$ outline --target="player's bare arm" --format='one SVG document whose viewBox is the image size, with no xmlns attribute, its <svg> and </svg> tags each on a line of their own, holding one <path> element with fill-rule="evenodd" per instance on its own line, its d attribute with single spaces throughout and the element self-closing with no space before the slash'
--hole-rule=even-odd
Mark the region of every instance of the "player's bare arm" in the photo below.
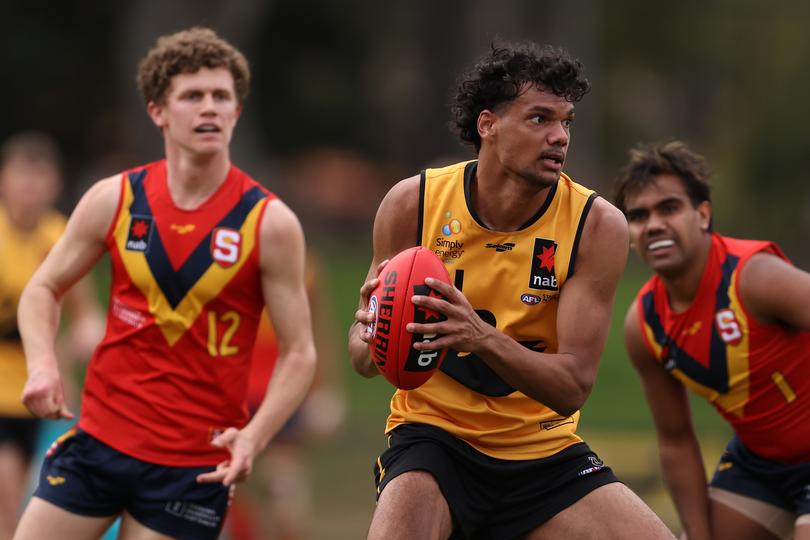
<svg viewBox="0 0 810 540">
<path fill-rule="evenodd" d="M 692 426 L 689 403 L 685 387 L 675 379 L 649 354 L 644 343 L 638 315 L 636 301 L 629 308 L 624 321 L 624 337 L 629 356 L 642 381 L 646 399 L 650 406 L 656 430 L 663 473 L 685 530 L 690 540 L 710 538 L 709 503 L 705 471 L 698 441 Z"/>
<path fill-rule="evenodd" d="M 72 285 L 89 272 L 105 250 L 105 236 L 110 226 L 118 204 L 121 181 L 119 175 L 98 182 L 84 195 L 69 219 L 65 232 L 30 280 L 21 297 L 18 310 L 18 321 L 24 347 L 29 377 L 21 399 L 34 416 L 46 418 L 72 418 L 72 414 L 66 407 L 54 347 L 54 342 L 59 324 L 59 308 L 64 295 Z"/>
<path fill-rule="evenodd" d="M 810 311 L 807 307 L 810 303 L 810 274 L 792 265 L 783 259 L 768 253 L 758 253 L 750 258 L 741 271 L 739 287 L 743 303 L 757 320 L 766 324 L 780 324 L 797 330 L 810 330 Z"/>
<path fill-rule="evenodd" d="M 298 220 L 291 210 L 278 199 L 267 204 L 261 226 L 260 254 L 263 295 L 277 339 L 279 356 L 264 400 L 251 420 L 242 430 L 231 428 L 214 440 L 214 444 L 228 447 L 231 453 L 231 460 L 219 464 L 216 471 L 198 476 L 199 482 L 221 482 L 226 485 L 244 480 L 250 472 L 254 458 L 270 441 L 302 402 L 312 383 L 316 364 L 316 353 L 314 349 L 310 314 L 304 277 L 305 251 L 304 235 Z"/>
<path fill-rule="evenodd" d="M 375 219 L 373 233 L 373 257 L 366 280 L 360 290 L 360 298 L 354 321 L 349 330 L 348 345 L 350 360 L 355 370 L 364 377 L 372 377 L 379 374 L 370 355 L 368 343 L 371 338 L 366 326 L 372 321 L 373 316 L 367 309 L 370 294 L 378 283 L 377 277 L 384 263 L 398 253 L 418 243 L 417 232 L 420 176 L 413 176 L 398 183 L 389 191 L 379 206 Z"/>
<path fill-rule="evenodd" d="M 628 247 L 628 236 L 625 218 L 616 208 L 603 199 L 597 199 L 587 217 L 577 258 L 576 273 L 564 283 L 560 296 L 557 327 L 559 342 L 557 354 L 550 354 L 531 351 L 482 320 L 461 293 L 453 288 L 439 283 L 429 283 L 447 298 L 447 302 L 422 296 L 413 298 L 415 303 L 436 309 L 449 317 L 446 322 L 411 326 L 417 332 L 436 332 L 443 336 L 429 344 L 430 348 L 450 347 L 456 350 L 473 352 L 480 357 L 510 385 L 566 417 L 582 407 L 590 392 L 609 329 L 616 287 L 626 262 Z M 429 346 L 417 343 L 415 348 L 425 348 Z"/>
</svg>

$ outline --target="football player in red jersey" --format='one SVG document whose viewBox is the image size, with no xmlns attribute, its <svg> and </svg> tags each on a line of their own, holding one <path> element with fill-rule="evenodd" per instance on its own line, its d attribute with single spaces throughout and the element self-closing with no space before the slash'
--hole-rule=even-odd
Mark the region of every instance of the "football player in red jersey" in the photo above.
<svg viewBox="0 0 810 540">
<path fill-rule="evenodd" d="M 616 203 L 627 216 L 632 244 L 642 260 L 656 272 L 643 287 L 626 315 L 624 330 L 629 355 L 641 377 L 656 426 L 663 472 L 689 540 L 712 539 L 810 538 L 810 309 L 810 274 L 795 268 L 772 242 L 734 239 L 713 232 L 706 160 L 679 141 L 640 146 L 632 151 L 616 185 Z M 707 398 L 732 427 L 734 433 L 708 487 L 698 442 L 691 423 L 686 387 Z"/>
<path fill-rule="evenodd" d="M 43 465 L 39 486 L 22 517 L 15 536 L 19 540 L 60 536 L 73 539 L 97 539 L 116 516 L 122 516 L 120 539 L 215 539 L 222 525 L 231 485 L 249 475 L 253 460 L 299 405 L 311 383 L 316 359 L 304 281 L 305 240 L 297 217 L 276 197 L 230 163 L 229 144 L 248 91 L 249 71 L 244 55 L 210 29 L 194 28 L 160 38 L 140 64 L 138 79 L 149 116 L 163 135 L 166 159 L 99 181 L 85 194 L 68 222 L 66 232 L 34 275 L 20 302 L 19 319 L 29 374 L 22 400 L 34 415 L 48 418 L 71 417 L 65 405 L 53 345 L 62 295 L 107 251 L 111 256 L 112 274 L 107 331 L 88 368 L 78 426 L 55 443 Z M 260 316 L 266 304 L 277 337 L 279 353 L 273 378 L 265 398 L 249 423 L 245 398 L 251 353 Z"/>
</svg>

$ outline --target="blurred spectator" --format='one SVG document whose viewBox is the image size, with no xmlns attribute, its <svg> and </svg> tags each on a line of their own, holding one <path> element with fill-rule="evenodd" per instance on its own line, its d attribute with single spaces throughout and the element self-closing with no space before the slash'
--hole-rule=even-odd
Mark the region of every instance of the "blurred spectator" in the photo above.
<svg viewBox="0 0 810 540">
<path fill-rule="evenodd" d="M 16 320 L 17 305 L 24 286 L 63 231 L 66 222 L 65 217 L 52 208 L 60 192 L 63 181 L 59 149 L 51 138 L 41 133 L 25 132 L 16 135 L 7 140 L 0 149 L 0 258 L 4 263 L 0 268 L 0 540 L 12 537 L 25 488 L 41 422 L 33 418 L 21 402 L 21 394 L 27 378 L 26 364 Z M 90 282 L 82 281 L 64 298 L 69 310 L 70 333 L 63 336 L 58 348 L 61 355 L 71 359 L 88 359 L 103 331 L 102 320 Z M 69 399 L 77 394 L 74 388 L 65 388 Z"/>
</svg>

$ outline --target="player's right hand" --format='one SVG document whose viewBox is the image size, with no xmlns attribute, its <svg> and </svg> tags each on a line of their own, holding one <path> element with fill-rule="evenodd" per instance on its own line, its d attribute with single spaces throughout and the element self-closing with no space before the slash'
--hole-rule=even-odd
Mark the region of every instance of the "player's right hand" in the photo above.
<svg viewBox="0 0 810 540">
<path fill-rule="evenodd" d="M 360 307 L 355 314 L 355 321 L 361 325 L 361 330 L 359 334 L 360 339 L 368 344 L 371 340 L 372 336 L 368 329 L 368 325 L 374 321 L 375 315 L 368 311 L 369 298 L 372 292 L 380 282 L 378 277 L 382 270 L 388 262 L 388 258 L 379 264 L 376 269 L 376 275 L 365 282 L 360 290 Z"/>
<path fill-rule="evenodd" d="M 38 370 L 30 374 L 23 391 L 22 402 L 31 413 L 38 418 L 57 419 L 73 419 L 74 415 L 66 406 L 60 377 L 58 373 L 48 370 Z"/>
</svg>

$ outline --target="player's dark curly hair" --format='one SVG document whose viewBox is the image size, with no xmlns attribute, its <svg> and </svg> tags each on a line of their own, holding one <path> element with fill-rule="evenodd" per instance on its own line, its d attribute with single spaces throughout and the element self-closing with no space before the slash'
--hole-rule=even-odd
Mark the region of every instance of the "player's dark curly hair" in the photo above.
<svg viewBox="0 0 810 540">
<path fill-rule="evenodd" d="M 173 77 L 179 74 L 194 74 L 202 68 L 227 68 L 231 73 L 234 80 L 236 97 L 240 105 L 244 103 L 249 91 L 250 77 L 248 62 L 240 51 L 209 28 L 195 27 L 160 37 L 155 45 L 140 62 L 137 78 L 139 88 L 146 103 L 152 102 L 163 104 Z"/>
<path fill-rule="evenodd" d="M 614 187 L 614 202 L 621 211 L 626 213 L 626 202 L 628 197 L 637 193 L 654 182 L 657 175 L 670 174 L 681 179 L 692 204 L 695 208 L 704 201 L 710 201 L 710 188 L 708 180 L 712 174 L 703 156 L 693 151 L 683 141 L 671 140 L 671 141 L 641 144 L 629 151 L 629 160 L 620 171 Z"/>
<path fill-rule="evenodd" d="M 548 90 L 570 102 L 578 102 L 590 89 L 590 83 L 583 75 L 584 66 L 564 49 L 547 46 L 540 47 L 531 43 L 493 45 L 491 51 L 477 62 L 474 68 L 460 78 L 452 108 L 453 124 L 461 140 L 475 147 L 476 153 L 480 150 L 481 140 L 477 127 L 478 117 L 483 110 L 491 110 L 501 104 L 510 102 L 532 86 Z"/>
</svg>

